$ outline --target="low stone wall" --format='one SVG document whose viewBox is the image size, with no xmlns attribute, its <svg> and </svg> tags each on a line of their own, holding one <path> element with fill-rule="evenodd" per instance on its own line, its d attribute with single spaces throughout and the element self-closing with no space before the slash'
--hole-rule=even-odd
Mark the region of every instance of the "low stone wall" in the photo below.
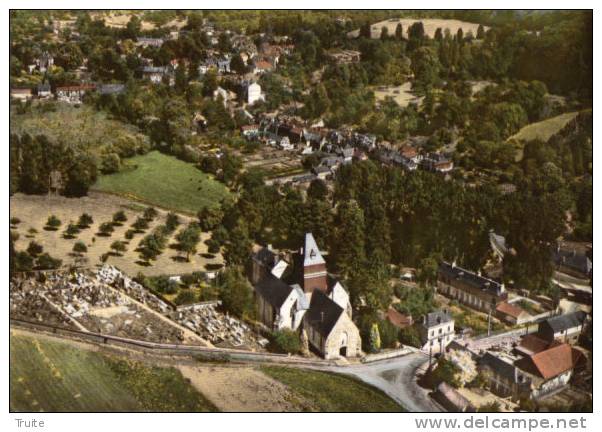
<svg viewBox="0 0 602 432">
<path fill-rule="evenodd" d="M 403 356 L 419 351 L 418 349 L 412 347 L 406 346 L 402 348 L 375 354 L 369 354 L 363 357 L 361 360 L 362 363 L 367 363 L 382 360 Z"/>
</svg>

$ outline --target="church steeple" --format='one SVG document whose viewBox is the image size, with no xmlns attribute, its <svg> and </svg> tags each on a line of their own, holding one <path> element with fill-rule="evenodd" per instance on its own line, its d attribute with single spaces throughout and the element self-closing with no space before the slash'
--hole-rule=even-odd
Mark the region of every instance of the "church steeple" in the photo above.
<svg viewBox="0 0 602 432">
<path fill-rule="evenodd" d="M 327 291 L 327 276 L 326 263 L 320 252 L 316 242 L 312 234 L 308 232 L 305 236 L 305 242 L 303 252 L 303 288 L 306 293 L 311 293 L 315 288 L 325 292 Z"/>
</svg>

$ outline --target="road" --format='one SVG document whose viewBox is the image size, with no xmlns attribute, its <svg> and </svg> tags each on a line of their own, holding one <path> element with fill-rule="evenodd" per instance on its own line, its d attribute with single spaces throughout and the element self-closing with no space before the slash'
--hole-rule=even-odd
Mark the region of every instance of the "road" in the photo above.
<svg viewBox="0 0 602 432">
<path fill-rule="evenodd" d="M 343 374 L 351 375 L 379 389 L 399 403 L 409 412 L 439 412 L 443 410 L 428 396 L 428 390 L 419 386 L 416 381 L 418 373 L 426 369 L 428 361 L 428 356 L 420 351 L 400 357 L 356 365 L 340 366 L 330 366 L 322 369 Z"/>
</svg>

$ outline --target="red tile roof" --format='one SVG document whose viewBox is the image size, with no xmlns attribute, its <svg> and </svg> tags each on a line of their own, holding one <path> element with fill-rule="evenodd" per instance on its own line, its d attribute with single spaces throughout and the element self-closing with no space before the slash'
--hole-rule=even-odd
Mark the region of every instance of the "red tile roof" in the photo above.
<svg viewBox="0 0 602 432">
<path fill-rule="evenodd" d="M 412 320 L 411 316 L 407 316 L 402 314 L 393 308 L 389 308 L 386 315 L 388 320 L 394 325 L 399 328 L 404 328 L 412 324 Z"/>
<path fill-rule="evenodd" d="M 519 318 L 521 314 L 526 313 L 523 309 L 513 304 L 512 304 L 505 301 L 500 303 L 499 303 L 495 310 L 504 314 L 518 319 Z"/>
<path fill-rule="evenodd" d="M 573 369 L 582 355 L 579 351 L 575 350 L 569 345 L 564 343 L 516 361 L 516 366 L 534 375 L 539 376 L 546 380 L 553 378 L 566 372 Z"/>
<path fill-rule="evenodd" d="M 523 337 L 516 349 L 529 355 L 535 354 L 545 350 L 550 346 L 549 342 L 540 338 L 534 334 L 530 334 Z"/>
</svg>

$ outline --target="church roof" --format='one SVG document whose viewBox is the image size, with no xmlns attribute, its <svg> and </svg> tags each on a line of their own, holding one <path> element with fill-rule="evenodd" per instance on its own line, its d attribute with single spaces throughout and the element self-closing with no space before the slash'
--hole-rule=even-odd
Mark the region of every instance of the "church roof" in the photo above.
<svg viewBox="0 0 602 432">
<path fill-rule="evenodd" d="M 320 252 L 312 233 L 306 233 L 305 237 L 304 258 L 304 266 L 310 266 L 314 265 L 325 264 L 325 261 Z"/>
<path fill-rule="evenodd" d="M 270 273 L 258 282 L 255 288 L 258 294 L 274 307 L 274 308 L 279 309 L 293 290 L 293 288 Z"/>
<path fill-rule="evenodd" d="M 306 312 L 305 319 L 315 330 L 323 336 L 327 337 L 344 311 L 341 307 L 319 290 L 314 290 L 311 298 L 310 309 Z"/>
</svg>

